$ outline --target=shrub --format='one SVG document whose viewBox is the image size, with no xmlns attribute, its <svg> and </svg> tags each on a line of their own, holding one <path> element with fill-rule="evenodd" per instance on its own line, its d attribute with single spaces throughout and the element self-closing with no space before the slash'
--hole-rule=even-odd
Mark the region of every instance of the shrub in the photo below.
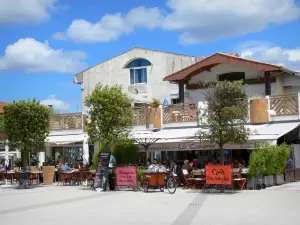
<svg viewBox="0 0 300 225">
<path fill-rule="evenodd" d="M 257 175 L 256 174 L 265 176 L 281 174 L 283 173 L 285 169 L 286 163 L 291 152 L 291 146 L 284 143 L 278 146 L 267 143 L 253 150 L 250 156 L 249 165 L 249 169 L 250 169 L 249 173 L 250 177 L 254 177 Z"/>
<path fill-rule="evenodd" d="M 138 160 L 138 148 L 134 143 L 133 141 L 129 139 L 130 140 L 124 140 L 114 145 L 113 150 L 113 154 L 116 160 L 117 164 L 136 164 Z"/>
<path fill-rule="evenodd" d="M 19 167 L 17 168 L 22 167 L 22 162 L 21 158 L 17 158 L 14 162 L 15 167 Z"/>
</svg>

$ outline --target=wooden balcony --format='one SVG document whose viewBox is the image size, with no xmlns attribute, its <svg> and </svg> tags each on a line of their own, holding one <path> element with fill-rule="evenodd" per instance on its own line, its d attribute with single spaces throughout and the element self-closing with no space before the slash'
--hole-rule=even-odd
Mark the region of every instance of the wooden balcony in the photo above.
<svg viewBox="0 0 300 225">
<path fill-rule="evenodd" d="M 172 105 L 165 107 L 162 108 L 163 118 L 163 124 L 175 123 L 192 122 L 197 122 L 197 104 L 175 104 L 177 105 Z M 150 113 L 151 113 L 150 106 L 149 108 L 145 107 L 136 107 L 132 109 L 134 110 L 134 125 L 144 125 L 146 124 L 147 114 L 149 115 L 149 123 L 152 123 Z"/>
<path fill-rule="evenodd" d="M 288 96 L 271 96 L 270 99 L 270 109 L 276 112 L 276 116 L 290 116 L 297 115 L 299 114 L 298 101 L 298 95 L 290 95 Z"/>
<path fill-rule="evenodd" d="M 197 105 L 195 104 L 178 104 L 174 105 L 171 105 L 164 108 L 163 109 L 163 124 L 172 123 L 191 122 L 197 122 L 198 115 L 197 114 L 198 110 L 197 109 Z"/>
<path fill-rule="evenodd" d="M 82 114 L 80 113 L 71 113 L 67 114 L 56 114 L 50 117 L 50 129 L 51 131 L 58 130 L 72 130 L 83 129 L 83 125 Z"/>
</svg>

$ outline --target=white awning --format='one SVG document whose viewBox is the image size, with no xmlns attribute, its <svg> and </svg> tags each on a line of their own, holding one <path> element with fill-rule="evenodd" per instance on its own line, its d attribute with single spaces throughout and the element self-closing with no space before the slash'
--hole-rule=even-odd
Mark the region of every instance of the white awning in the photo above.
<svg viewBox="0 0 300 225">
<path fill-rule="evenodd" d="M 246 127 L 250 129 L 249 141 L 272 141 L 276 140 L 294 129 L 299 126 L 299 122 L 295 123 L 275 123 L 271 124 L 251 125 L 246 125 Z M 171 139 L 197 139 L 197 134 L 202 128 L 185 128 L 183 129 L 169 129 L 161 130 L 156 132 L 147 130 L 142 131 L 142 130 L 138 131 L 138 130 L 133 131 L 130 136 L 135 140 L 140 139 L 159 139 L 158 142 L 162 143 L 175 142 L 175 140 L 171 142 Z M 204 131 L 209 133 L 209 130 Z"/>
<path fill-rule="evenodd" d="M 49 136 L 46 140 L 45 142 L 49 144 L 59 145 L 74 144 L 72 143 L 82 142 L 88 138 L 87 134 L 79 134 L 77 135 L 67 135 L 53 136 Z"/>
</svg>

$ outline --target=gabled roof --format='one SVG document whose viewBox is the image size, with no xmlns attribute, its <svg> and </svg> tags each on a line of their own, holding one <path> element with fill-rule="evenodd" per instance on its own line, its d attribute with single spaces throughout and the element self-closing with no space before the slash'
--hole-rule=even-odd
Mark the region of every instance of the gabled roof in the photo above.
<svg viewBox="0 0 300 225">
<path fill-rule="evenodd" d="M 294 71 L 289 70 L 281 66 L 263 62 L 248 59 L 239 57 L 236 53 L 231 53 L 227 54 L 223 53 L 216 53 L 205 58 L 198 62 L 192 65 L 172 74 L 164 78 L 164 82 L 165 81 L 175 82 L 188 80 L 190 77 L 194 76 L 219 64 L 225 64 L 223 63 L 232 64 L 237 64 L 246 66 L 258 71 L 274 72 L 277 71 L 285 71 L 290 73 L 294 73 Z"/>
<path fill-rule="evenodd" d="M 76 83 L 80 83 L 83 81 L 75 77 L 79 75 L 80 75 L 86 71 L 87 71 L 92 68 L 102 64 L 112 59 L 127 53 L 136 49 L 143 50 L 151 51 L 156 52 L 161 52 L 161 53 L 177 55 L 187 57 L 192 57 L 196 58 L 196 56 L 189 55 L 176 53 L 172 52 L 168 52 L 159 50 L 155 50 L 147 48 L 137 47 L 133 47 L 135 48 L 130 49 L 115 56 L 97 64 L 86 69 L 74 75 L 74 82 Z"/>
<path fill-rule="evenodd" d="M 7 102 L 0 102 L 0 114 L 3 113 L 4 113 L 3 108 L 4 106 L 10 104 Z"/>
</svg>

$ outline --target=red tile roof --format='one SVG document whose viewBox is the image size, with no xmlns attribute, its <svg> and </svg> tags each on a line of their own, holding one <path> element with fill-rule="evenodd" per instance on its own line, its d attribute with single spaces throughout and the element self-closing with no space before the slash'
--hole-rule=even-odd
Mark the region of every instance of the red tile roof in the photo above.
<svg viewBox="0 0 300 225">
<path fill-rule="evenodd" d="M 258 71 L 265 71 L 269 72 L 278 71 L 288 71 L 293 72 L 278 65 L 274 65 L 269 63 L 262 62 L 239 57 L 237 53 L 223 53 L 219 52 L 207 57 L 203 57 L 202 60 L 201 60 L 194 64 L 181 70 L 174 73 L 164 78 L 164 81 L 177 82 L 187 80 L 191 77 L 196 75 L 215 66 L 219 64 L 225 63 L 232 64 L 239 64 L 244 65 L 248 67 L 250 67 Z"/>
<path fill-rule="evenodd" d="M 3 111 L 3 107 L 6 105 L 8 105 L 8 102 L 0 102 L 0 113 L 1 113 L 5 112 Z"/>
</svg>

